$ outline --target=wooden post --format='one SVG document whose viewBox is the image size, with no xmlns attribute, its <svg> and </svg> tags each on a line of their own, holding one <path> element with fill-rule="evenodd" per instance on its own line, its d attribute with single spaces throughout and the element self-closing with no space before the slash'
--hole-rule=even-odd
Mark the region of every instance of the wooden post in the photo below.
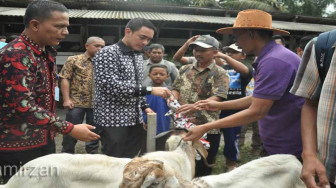
<svg viewBox="0 0 336 188">
<path fill-rule="evenodd" d="M 157 114 L 155 113 L 148 113 L 147 116 L 147 152 L 151 152 L 155 151 L 155 149 L 156 139 L 154 137 L 156 136 L 157 124 Z"/>
</svg>

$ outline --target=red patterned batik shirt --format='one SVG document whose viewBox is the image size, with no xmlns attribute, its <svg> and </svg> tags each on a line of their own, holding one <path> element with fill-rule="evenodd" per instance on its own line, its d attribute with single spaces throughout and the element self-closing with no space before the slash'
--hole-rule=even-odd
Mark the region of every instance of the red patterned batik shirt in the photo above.
<svg viewBox="0 0 336 188">
<path fill-rule="evenodd" d="M 37 148 L 47 144 L 49 133 L 53 138 L 54 132 L 59 132 L 65 134 L 70 132 L 73 128 L 73 124 L 61 120 L 54 114 L 55 110 L 54 92 L 56 84 L 55 58 L 56 52 L 52 47 L 46 47 L 44 51 L 24 33 L 20 36 L 0 50 L 0 151 L 16 151 Z"/>
</svg>

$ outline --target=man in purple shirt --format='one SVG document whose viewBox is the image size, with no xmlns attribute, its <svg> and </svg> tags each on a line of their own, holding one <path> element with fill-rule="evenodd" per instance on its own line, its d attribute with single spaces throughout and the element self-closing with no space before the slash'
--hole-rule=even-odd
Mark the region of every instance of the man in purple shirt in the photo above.
<svg viewBox="0 0 336 188">
<path fill-rule="evenodd" d="M 196 107 L 200 110 L 217 110 L 240 109 L 246 109 L 237 113 L 219 120 L 198 126 L 194 128 L 185 136 L 184 140 L 194 140 L 200 138 L 204 133 L 210 129 L 232 127 L 247 124 L 254 121 L 259 120 L 259 130 L 261 138 L 263 142 L 263 151 L 260 155 L 265 156 L 275 154 L 293 154 L 299 159 L 302 151 L 302 147 L 300 129 L 300 114 L 304 99 L 296 96 L 289 93 L 295 78 L 300 61 L 300 58 L 295 54 L 281 45 L 277 45 L 272 39 L 273 34 L 288 35 L 289 32 L 272 28 L 271 25 L 272 19 L 270 14 L 259 10 L 247 10 L 239 12 L 233 27 L 229 28 L 224 28 L 217 30 L 218 33 L 229 34 L 233 34 L 237 39 L 237 45 L 242 48 L 245 53 L 254 55 L 259 57 L 253 65 L 255 69 L 254 75 L 255 87 L 253 95 L 240 99 L 222 102 L 208 101 L 199 101 Z"/>
</svg>

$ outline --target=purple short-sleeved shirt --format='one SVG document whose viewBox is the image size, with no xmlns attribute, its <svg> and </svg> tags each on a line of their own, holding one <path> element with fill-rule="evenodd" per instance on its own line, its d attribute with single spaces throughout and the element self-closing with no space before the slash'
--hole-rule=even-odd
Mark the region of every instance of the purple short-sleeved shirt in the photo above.
<svg viewBox="0 0 336 188">
<path fill-rule="evenodd" d="M 302 146 L 300 128 L 300 117 L 302 106 L 304 102 L 303 98 L 294 95 L 289 92 L 293 84 L 298 68 L 300 62 L 300 58 L 297 55 L 281 45 L 279 45 L 272 41 L 267 44 L 262 50 L 258 57 L 257 61 L 253 65 L 255 69 L 254 77 L 255 81 L 255 88 L 253 93 L 253 97 L 257 98 L 274 100 L 273 105 L 266 116 L 261 120 L 259 120 L 259 128 L 260 136 L 263 142 L 265 150 L 270 154 L 292 154 L 298 157 L 300 157 L 302 150 Z"/>
</svg>

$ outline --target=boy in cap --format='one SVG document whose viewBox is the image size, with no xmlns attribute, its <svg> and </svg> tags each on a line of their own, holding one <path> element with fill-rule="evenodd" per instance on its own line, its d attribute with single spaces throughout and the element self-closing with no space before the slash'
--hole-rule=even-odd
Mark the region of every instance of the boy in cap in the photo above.
<svg viewBox="0 0 336 188">
<path fill-rule="evenodd" d="M 179 74 L 172 87 L 172 92 L 182 106 L 176 111 L 187 115 L 190 117 L 194 117 L 191 122 L 198 125 L 214 121 L 219 118 L 219 111 L 214 112 L 208 111 L 196 111 L 194 103 L 200 100 L 222 101 L 222 100 L 227 98 L 228 87 L 229 83 L 229 78 L 225 70 L 215 64 L 214 57 L 218 51 L 219 43 L 216 39 L 209 35 L 202 35 L 189 44 L 193 47 L 194 55 L 194 59 L 193 63 L 181 67 Z M 213 164 L 217 153 L 220 139 L 220 132 L 218 128 L 212 130 L 208 130 L 207 139 L 210 143 L 210 147 L 207 159 L 209 164 Z M 207 167 L 201 162 L 196 165 L 196 176 L 199 176 L 211 174 L 211 169 Z"/>
<path fill-rule="evenodd" d="M 187 140 L 195 140 L 199 138 L 206 132 L 213 129 L 218 128 L 234 127 L 252 122 L 258 120 L 259 131 L 263 144 L 263 156 L 275 154 L 292 154 L 301 160 L 302 147 L 300 129 L 300 115 L 304 99 L 288 92 L 293 84 L 298 68 L 301 59 L 295 54 L 281 45 L 277 45 L 272 38 L 273 34 L 289 35 L 289 32 L 272 28 L 271 24 L 272 20 L 271 15 L 263 11 L 257 10 L 244 10 L 239 13 L 236 19 L 233 27 L 220 29 L 216 32 L 226 34 L 233 34 L 237 39 L 237 44 L 245 53 L 254 55 L 259 57 L 253 65 L 255 69 L 254 77 L 255 83 L 255 88 L 252 96 L 230 101 L 221 102 L 211 101 L 200 101 L 195 105 L 197 109 L 204 110 L 211 110 L 244 109 L 244 110 L 232 115 L 219 120 L 195 127 L 188 132 L 184 139 Z"/>
<path fill-rule="evenodd" d="M 251 79 L 253 71 L 252 68 L 245 65 L 241 62 L 246 58 L 246 54 L 236 44 L 232 44 L 223 48 L 226 54 L 218 52 L 215 59 L 217 64 L 220 64 L 228 73 L 230 77 L 230 82 L 228 94 L 228 100 L 232 100 L 242 98 L 246 96 L 245 93 L 246 87 Z M 236 161 L 238 160 L 239 155 L 238 140 L 241 130 L 241 126 L 236 127 L 224 128 L 220 130 L 223 132 L 225 146 L 224 147 L 223 153 L 226 159 L 226 166 L 228 171 L 233 170 L 237 165 Z M 235 113 L 239 110 L 223 110 L 220 115 L 220 118 L 226 117 Z"/>
</svg>

